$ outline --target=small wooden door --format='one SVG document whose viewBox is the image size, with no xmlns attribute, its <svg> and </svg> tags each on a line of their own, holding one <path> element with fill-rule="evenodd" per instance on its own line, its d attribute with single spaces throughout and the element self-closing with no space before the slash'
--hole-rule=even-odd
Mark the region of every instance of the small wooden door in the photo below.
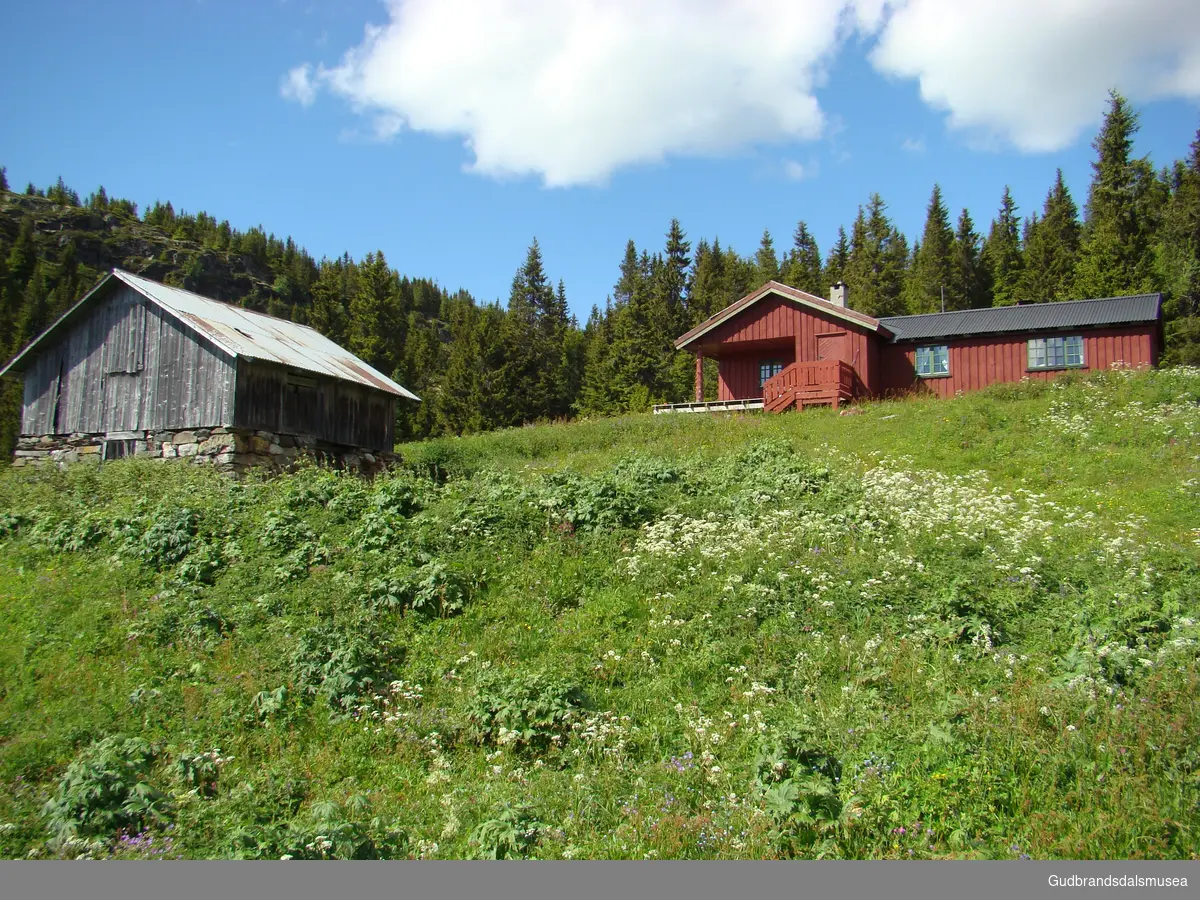
<svg viewBox="0 0 1200 900">
<path fill-rule="evenodd" d="M 846 360 L 846 332 L 833 333 L 817 335 L 817 360 Z"/>
</svg>

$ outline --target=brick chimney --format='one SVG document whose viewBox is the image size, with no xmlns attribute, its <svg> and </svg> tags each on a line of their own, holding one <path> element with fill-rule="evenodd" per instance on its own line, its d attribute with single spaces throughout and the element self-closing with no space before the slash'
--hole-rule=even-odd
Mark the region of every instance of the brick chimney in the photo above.
<svg viewBox="0 0 1200 900">
<path fill-rule="evenodd" d="M 831 286 L 829 300 L 833 305 L 845 308 L 847 304 L 847 286 L 844 282 L 840 281 Z"/>
</svg>

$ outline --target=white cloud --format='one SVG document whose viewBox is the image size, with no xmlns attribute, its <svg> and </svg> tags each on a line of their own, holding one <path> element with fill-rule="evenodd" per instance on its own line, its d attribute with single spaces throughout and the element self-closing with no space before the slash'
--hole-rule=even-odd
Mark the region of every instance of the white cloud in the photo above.
<svg viewBox="0 0 1200 900">
<path fill-rule="evenodd" d="M 870 58 L 877 69 L 887 74 L 918 79 L 922 100 L 949 113 L 948 124 L 984 140 L 996 139 L 1025 151 L 1052 151 L 1065 147 L 1099 121 L 1106 107 L 1106 90 L 1116 88 L 1137 102 L 1168 97 L 1200 97 L 1200 2 L 1189 0 L 921 0 L 894 2 Z"/>
<path fill-rule="evenodd" d="M 294 100 L 305 106 L 311 105 L 315 101 L 316 89 L 312 75 L 312 66 L 306 63 L 295 67 L 288 72 L 281 81 L 280 94 L 286 99 Z"/>
<path fill-rule="evenodd" d="M 493 176 L 536 174 L 548 185 L 599 183 L 623 165 L 656 162 L 673 155 L 720 155 L 762 142 L 813 139 L 820 135 L 824 119 L 813 92 L 836 45 L 843 0 L 755 0 L 739 3 L 697 0 L 391 0 L 387 25 L 368 27 L 364 39 L 333 68 L 291 70 L 284 93 L 304 103 L 313 80 L 345 98 L 364 115 L 386 117 L 385 133 L 400 127 L 442 135 L 461 135 L 474 157 L 470 170 Z"/>
<path fill-rule="evenodd" d="M 916 154 L 923 153 L 926 148 L 924 137 L 906 137 L 900 146 L 903 151 Z"/>
<path fill-rule="evenodd" d="M 854 36 L 866 37 L 872 63 L 883 74 L 916 80 L 924 102 L 948 113 L 948 125 L 963 132 L 969 146 L 1013 146 L 1025 151 L 1059 150 L 1100 121 L 1110 86 L 1141 102 L 1162 97 L 1200 97 L 1200 2 L 1190 0 L 710 0 L 386 0 L 387 23 L 366 28 L 363 40 L 332 67 L 300 65 L 288 72 L 281 85 L 282 96 L 308 106 L 322 88 L 342 97 L 370 122 L 364 133 L 385 141 L 404 129 L 462 138 L 472 157 L 468 170 L 493 177 L 534 175 L 550 186 L 603 183 L 617 169 L 682 156 L 716 156 L 771 142 L 810 141 L 833 131 L 815 96 L 836 51 Z M 812 177 L 807 166 L 782 173 Z"/>
<path fill-rule="evenodd" d="M 792 159 L 784 159 L 782 166 L 783 174 L 788 179 L 794 181 L 799 181 L 816 177 L 819 171 L 819 164 L 817 160 L 811 160 L 807 163 L 801 163 L 800 161 Z"/>
</svg>

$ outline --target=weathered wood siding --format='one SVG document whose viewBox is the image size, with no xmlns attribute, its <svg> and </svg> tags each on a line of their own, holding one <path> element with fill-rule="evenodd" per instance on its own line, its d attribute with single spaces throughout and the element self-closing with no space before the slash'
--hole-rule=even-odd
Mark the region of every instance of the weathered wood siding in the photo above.
<svg viewBox="0 0 1200 900">
<path fill-rule="evenodd" d="M 242 359 L 238 361 L 238 369 L 234 419 L 234 425 L 281 434 L 306 435 L 328 442 L 376 450 L 391 450 L 394 442 L 395 399 L 391 395 L 362 386 L 305 372 L 291 372 L 282 366 Z"/>
<path fill-rule="evenodd" d="M 718 327 L 703 337 L 704 353 L 719 356 L 718 400 L 745 399 L 761 396 L 758 366 L 768 360 L 781 360 L 786 363 L 818 360 L 818 343 L 827 348 L 839 347 L 842 359 L 854 366 L 861 384 L 861 393 L 877 391 L 875 382 L 879 367 L 878 337 L 867 328 L 778 296 L 770 296 L 761 300 L 748 310 Z"/>
<path fill-rule="evenodd" d="M 206 427 L 232 424 L 233 381 L 235 370 L 232 359 L 166 314 L 128 286 L 121 285 L 82 318 L 69 326 L 60 339 L 39 353 L 26 370 L 22 424 L 22 435 L 118 432 L 122 431 Z"/>
<path fill-rule="evenodd" d="M 1084 371 L 1110 368 L 1115 362 L 1134 367 L 1157 364 L 1157 332 L 1154 323 L 1141 326 L 1066 330 L 1060 332 L 1010 334 L 945 341 L 932 340 L 882 346 L 881 359 L 884 372 L 882 391 L 888 394 L 904 393 L 915 389 L 945 397 L 982 388 L 994 383 L 1019 381 L 1023 378 L 1052 379 L 1066 371 L 1076 371 L 1080 369 L 1032 370 L 1027 369 L 1027 340 L 1038 337 L 1082 335 L 1084 340 Z M 947 344 L 949 356 L 949 376 L 918 378 L 915 369 L 916 346 Z"/>
</svg>

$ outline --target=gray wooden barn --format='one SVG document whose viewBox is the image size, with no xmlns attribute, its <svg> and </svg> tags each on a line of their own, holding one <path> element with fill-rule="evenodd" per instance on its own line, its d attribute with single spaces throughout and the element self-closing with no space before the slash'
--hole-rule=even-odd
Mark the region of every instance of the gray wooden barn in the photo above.
<svg viewBox="0 0 1200 900">
<path fill-rule="evenodd" d="M 420 401 L 415 395 L 311 328 L 220 302 L 115 269 L 0 371 L 24 372 L 24 397 L 17 465 L 47 458 L 69 461 L 92 453 L 104 458 L 128 455 L 189 456 L 237 469 L 250 465 L 285 463 L 305 450 L 337 459 L 356 468 L 374 468 L 393 447 L 396 401 Z"/>
</svg>

